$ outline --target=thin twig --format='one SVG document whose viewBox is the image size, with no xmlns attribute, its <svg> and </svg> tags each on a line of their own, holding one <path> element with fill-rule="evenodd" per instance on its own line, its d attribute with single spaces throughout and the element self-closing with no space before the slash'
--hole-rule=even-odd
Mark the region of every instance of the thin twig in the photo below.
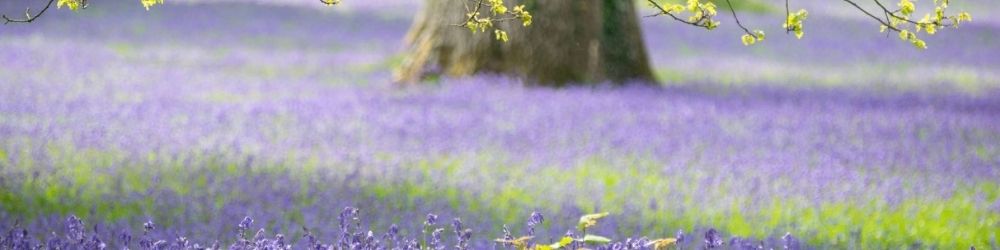
<svg viewBox="0 0 1000 250">
<path fill-rule="evenodd" d="M 852 5 L 867 15 L 878 21 L 878 22 L 892 30 L 897 32 L 901 32 L 901 30 L 895 27 L 894 27 L 888 23 L 888 20 L 881 20 L 883 19 L 877 17 L 873 14 L 861 7 L 857 4 L 851 0 L 842 0 Z"/>
<path fill-rule="evenodd" d="M 697 22 L 690 22 L 686 20 L 680 18 L 671 13 L 653 0 L 647 0 L 649 3 L 659 10 L 659 13 L 654 14 L 645 16 L 646 17 L 654 17 L 662 15 L 667 15 L 676 20 L 677 21 L 687 24 L 699 27 L 705 27 L 704 25 L 700 24 Z M 702 19 L 698 20 L 699 21 L 704 20 L 704 16 Z"/>
<path fill-rule="evenodd" d="M 785 11 L 786 9 L 785 21 L 787 24 L 790 14 L 789 0 L 785 0 Z M 786 24 L 785 30 L 786 28 L 786 34 L 788 34 L 793 30 L 787 25 Z"/>
<path fill-rule="evenodd" d="M 889 16 L 887 12 L 884 12 L 885 20 L 890 20 Z M 890 32 L 886 32 L 885 31 L 887 39 L 889 36 L 890 38 L 891 33 Z"/>
<path fill-rule="evenodd" d="M 478 0 L 478 2 L 476 5 L 475 9 L 471 12 L 469 12 L 469 16 L 466 20 L 466 22 L 460 24 L 456 24 L 453 26 L 465 27 L 467 26 L 469 22 L 473 21 L 480 13 L 480 10 L 483 5 L 483 0 Z"/>
<path fill-rule="evenodd" d="M 14 19 L 8 18 L 6 14 L 2 15 L 5 25 L 11 23 L 30 23 L 45 13 L 51 6 L 55 0 L 50 0 L 40 12 L 33 16 L 30 13 L 30 8 L 26 8 L 25 14 L 27 18 L 25 19 Z"/>
<path fill-rule="evenodd" d="M 737 25 L 746 32 L 746 34 L 757 37 L 753 33 L 740 22 L 734 8 L 733 7 L 730 0 L 726 0 L 728 6 Z"/>
<path fill-rule="evenodd" d="M 467 3 L 466 6 L 467 11 L 470 15 L 468 19 L 467 18 L 465 23 L 455 24 L 450 24 L 450 26 L 464 27 L 468 27 L 468 22 L 475 20 L 475 17 L 479 15 L 481 6 L 489 6 L 483 3 L 484 0 L 469 0 L 474 1 L 478 2 L 478 3 L 475 9 L 469 9 Z M 500 17 L 498 18 L 496 13 L 490 14 L 490 22 L 501 23 L 510 21 L 521 20 L 521 16 L 513 15 L 505 17 Z"/>
<path fill-rule="evenodd" d="M 912 21 L 911 19 L 903 17 L 896 15 L 896 11 L 891 11 L 886 7 L 879 1 L 878 0 L 874 0 L 874 1 L 885 13 L 888 16 L 890 16 L 909 23 L 916 25 L 927 25 L 929 24 L 937 26 L 945 26 L 945 25 L 938 21 L 928 22 L 920 22 Z M 953 22 L 955 22 L 954 21 L 950 19 L 946 19 Z M 888 17 L 887 18 L 888 21 Z"/>
<path fill-rule="evenodd" d="M 891 30 L 896 32 L 900 32 L 904 31 L 900 29 L 891 24 L 892 19 L 898 20 L 915 25 L 919 26 L 924 25 L 945 26 L 946 25 L 938 20 L 930 22 L 922 22 L 914 21 L 907 17 L 900 16 L 896 14 L 900 10 L 893 11 L 888 8 L 882 3 L 878 0 L 873 0 L 879 7 L 882 11 L 884 16 L 885 16 L 885 20 L 877 17 L 870 12 L 864 9 L 857 4 L 851 0 L 843 0 L 852 5 L 856 8 L 860 10 L 867 15 L 878 21 L 881 24 Z M 949 17 L 944 19 L 951 21 L 953 25 L 955 21 Z"/>
</svg>

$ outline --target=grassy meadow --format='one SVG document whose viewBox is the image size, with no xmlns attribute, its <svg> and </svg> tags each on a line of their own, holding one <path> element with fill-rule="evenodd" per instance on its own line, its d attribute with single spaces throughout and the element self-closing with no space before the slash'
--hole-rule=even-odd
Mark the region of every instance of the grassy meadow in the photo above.
<svg viewBox="0 0 1000 250">
<path fill-rule="evenodd" d="M 669 237 L 679 240 L 673 248 L 697 249 L 720 239 L 728 249 L 941 249 L 1000 249 L 1000 56 L 1000 5 L 990 0 L 955 0 L 953 8 L 971 11 L 975 21 L 926 39 L 930 48 L 922 51 L 880 32 L 877 24 L 839 2 L 792 2 L 811 11 L 803 40 L 783 33 L 778 2 L 756 1 L 741 21 L 769 32 L 767 41 L 749 48 L 740 44 L 738 29 L 726 18 L 719 30 L 709 32 L 660 18 L 642 18 L 643 34 L 661 86 L 539 88 L 523 86 L 518 79 L 490 75 L 438 79 L 419 86 L 393 86 L 391 70 L 403 60 L 404 37 L 420 0 L 349 0 L 331 9 L 313 1 L 274 0 L 242 1 L 169 0 L 147 12 L 138 2 L 95 2 L 85 12 L 54 11 L 32 24 L 0 27 L 0 249 L 19 249 L 42 245 L 87 249 L 99 246 L 179 249 L 210 246 L 314 248 L 319 243 L 338 249 L 353 248 L 505 248 L 493 240 L 534 234 L 533 243 L 554 243 L 568 233 L 601 235 L 615 240 L 612 244 L 573 245 L 569 248 L 654 249 L 649 240 Z M 584 232 L 578 228 L 581 215 L 605 212 L 610 215 Z M 20 13 L 27 1 L 0 2 L 2 13 Z"/>
</svg>

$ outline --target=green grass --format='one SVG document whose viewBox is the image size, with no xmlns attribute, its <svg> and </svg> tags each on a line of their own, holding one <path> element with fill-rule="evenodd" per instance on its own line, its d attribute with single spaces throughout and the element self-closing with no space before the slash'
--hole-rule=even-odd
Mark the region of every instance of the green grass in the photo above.
<svg viewBox="0 0 1000 250">
<path fill-rule="evenodd" d="M 764 238 L 791 232 L 809 244 L 837 249 L 849 248 L 878 249 L 906 247 L 959 249 L 974 245 L 980 247 L 995 246 L 1000 234 L 1000 213 L 986 205 L 997 203 L 1000 187 L 997 182 L 961 183 L 950 197 L 907 197 L 898 204 L 889 204 L 877 195 L 839 202 L 815 202 L 801 196 L 756 200 L 736 195 L 739 187 L 720 184 L 713 190 L 698 190 L 695 183 L 715 174 L 709 169 L 692 168 L 678 173 L 663 173 L 657 162 L 638 156 L 615 160 L 595 159 L 584 160 L 572 167 L 537 167 L 507 162 L 503 155 L 481 152 L 464 155 L 438 156 L 404 164 L 392 174 L 365 173 L 350 187 L 359 190 L 358 202 L 378 204 L 389 210 L 412 211 L 430 201 L 506 224 L 523 224 L 526 216 L 535 209 L 547 215 L 546 228 L 573 228 L 577 214 L 559 214 L 564 211 L 609 212 L 620 224 L 601 234 L 669 236 L 678 229 L 690 230 L 712 226 L 729 235 Z M 254 198 L 238 192 L 222 192 L 230 179 L 266 176 L 283 176 L 263 180 L 298 182 L 298 192 L 293 193 L 294 204 L 285 216 L 288 221 L 304 221 L 301 208 L 317 205 L 309 190 L 339 187 L 325 186 L 323 178 L 337 178 L 319 172 L 346 173 L 315 158 L 295 165 L 278 162 L 257 164 L 247 167 L 230 157 L 191 155 L 188 160 L 151 153 L 143 159 L 128 158 L 123 152 L 80 149 L 64 146 L 49 146 L 46 153 L 55 159 L 52 168 L 35 178 L 26 178 L 20 182 L 0 182 L 0 207 L 8 213 L 30 218 L 53 214 L 76 214 L 85 218 L 112 221 L 155 218 L 168 227 L 172 218 L 193 214 L 207 223 L 226 202 L 250 201 Z M 156 204 L 149 196 L 128 198 L 132 193 L 167 192 L 186 197 L 211 197 L 213 204 L 194 204 L 168 209 Z M 4 176 L 12 176 L 20 170 L 43 168 L 30 162 L 22 162 Z M 15 152 L 0 151 L 0 162 L 7 162 Z M 782 188 L 782 181 L 776 180 L 769 188 Z"/>
</svg>

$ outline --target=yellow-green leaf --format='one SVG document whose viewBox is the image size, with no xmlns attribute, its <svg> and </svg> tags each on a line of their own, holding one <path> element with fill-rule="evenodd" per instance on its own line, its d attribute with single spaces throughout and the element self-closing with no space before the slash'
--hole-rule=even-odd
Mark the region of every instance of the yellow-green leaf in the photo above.
<svg viewBox="0 0 1000 250">
<path fill-rule="evenodd" d="M 972 21 L 972 19 L 971 14 L 970 14 L 967 12 L 960 12 L 957 16 L 957 20 L 966 22 L 968 21 Z"/>
<path fill-rule="evenodd" d="M 151 8 L 149 7 L 159 4 L 163 4 L 163 0 L 140 0 L 141 3 L 147 11 Z M 340 1 L 338 0 L 332 0 L 335 1 Z M 320 0 L 322 1 L 324 0 Z"/>
<path fill-rule="evenodd" d="M 508 42 L 509 39 L 507 34 L 505 31 L 498 29 L 494 31 L 496 32 L 495 33 L 496 39 L 503 42 Z"/>
<path fill-rule="evenodd" d="M 338 4 L 342 1 L 340 0 L 320 0 L 322 3 L 328 6 L 330 6 Z"/>
<path fill-rule="evenodd" d="M 57 8 L 61 8 L 61 7 L 65 6 L 71 10 L 76 12 L 79 8 L 81 3 L 77 0 L 59 0 L 57 3 Z"/>
<path fill-rule="evenodd" d="M 743 44 L 746 46 L 752 45 L 756 42 L 756 38 L 755 37 L 748 34 L 744 34 L 741 38 Z"/>
<path fill-rule="evenodd" d="M 532 236 L 523 236 L 516 239 L 510 240 L 500 239 L 496 239 L 495 242 L 513 245 L 516 249 L 520 250 L 524 250 L 527 249 L 528 240 L 529 240 L 535 237 Z"/>
<path fill-rule="evenodd" d="M 655 250 L 661 250 L 665 249 L 670 246 L 676 244 L 677 240 L 678 239 L 672 238 L 665 238 L 661 239 L 657 239 L 650 242 L 645 246 L 650 247 L 650 246 Z"/>
<path fill-rule="evenodd" d="M 609 213 L 605 212 L 606 213 L 602 213 L 588 214 L 581 217 L 580 218 L 578 226 L 582 229 L 585 229 L 593 226 L 597 224 L 598 220 L 605 217 L 609 215 Z"/>
<path fill-rule="evenodd" d="M 583 241 L 588 244 L 606 244 L 611 242 L 611 239 L 601 236 L 588 234 L 584 236 Z"/>
<path fill-rule="evenodd" d="M 915 11 L 915 5 L 909 0 L 899 0 L 901 1 L 897 4 L 900 9 L 900 14 L 901 12 L 904 16 L 908 16 Z"/>
<path fill-rule="evenodd" d="M 573 242 L 573 238 L 566 236 L 561 239 L 557 242 L 548 245 L 544 245 L 549 249 L 560 249 L 566 246 L 567 246 Z"/>
<path fill-rule="evenodd" d="M 915 38 L 914 37 L 911 41 L 912 44 L 916 47 L 920 49 L 926 49 L 927 47 L 926 43 L 922 40 Z"/>
</svg>

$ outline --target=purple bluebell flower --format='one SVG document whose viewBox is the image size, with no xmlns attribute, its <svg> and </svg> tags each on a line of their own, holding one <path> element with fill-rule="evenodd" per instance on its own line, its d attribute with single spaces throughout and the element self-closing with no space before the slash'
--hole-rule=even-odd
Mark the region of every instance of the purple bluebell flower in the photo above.
<svg viewBox="0 0 1000 250">
<path fill-rule="evenodd" d="M 535 236 L 535 228 L 536 226 L 541 224 L 544 222 L 544 218 L 542 214 L 536 211 L 532 212 L 527 222 L 527 228 L 528 236 Z"/>
<path fill-rule="evenodd" d="M 796 238 L 789 232 L 787 232 L 783 237 L 782 235 L 783 245 L 784 249 L 794 250 L 798 250 L 802 248 L 800 248 L 800 244 Z"/>
<path fill-rule="evenodd" d="M 427 214 L 426 219 L 424 223 L 425 226 L 432 226 L 436 224 L 438 217 L 437 215 L 433 214 Z"/>
<path fill-rule="evenodd" d="M 166 249 L 169 247 L 169 243 L 165 240 L 158 240 L 154 242 L 153 242 L 150 248 L 153 249 Z"/>
<path fill-rule="evenodd" d="M 446 248 L 442 241 L 442 233 L 444 230 L 443 228 L 439 228 L 434 230 L 431 234 L 431 239 L 428 244 L 428 246 L 432 249 L 440 250 Z"/>
<path fill-rule="evenodd" d="M 453 230 L 457 242 L 455 248 L 460 249 L 469 249 L 469 241 L 471 237 L 472 230 L 464 227 L 462 222 L 460 218 L 454 218 L 452 225 Z"/>
<path fill-rule="evenodd" d="M 148 233 L 154 230 L 155 230 L 156 227 L 154 223 L 150 220 L 149 220 L 143 224 L 144 233 Z"/>
<path fill-rule="evenodd" d="M 251 227 L 253 223 L 254 220 L 249 216 L 245 216 L 240 222 L 237 226 L 236 230 L 237 234 L 240 238 L 245 239 L 246 235 L 245 236 L 245 231 Z"/>
<path fill-rule="evenodd" d="M 273 245 L 280 249 L 284 249 L 289 247 L 286 242 L 285 237 L 283 234 L 276 234 L 273 243 Z"/>
<path fill-rule="evenodd" d="M 85 236 L 85 230 L 83 222 L 77 217 L 71 214 L 66 220 L 66 235 L 67 239 L 71 242 L 79 243 L 83 243 Z"/>
<path fill-rule="evenodd" d="M 711 228 L 705 233 L 704 238 L 704 247 L 708 249 L 710 249 L 720 247 L 724 244 L 720 234 L 713 228 Z"/>
<path fill-rule="evenodd" d="M 188 247 L 190 243 L 188 239 L 187 238 L 182 236 L 178 236 L 175 240 L 174 238 L 174 242 L 173 246 L 180 249 L 183 249 Z"/>
<path fill-rule="evenodd" d="M 119 239 L 122 245 L 126 246 L 126 247 L 130 245 L 132 240 L 132 236 L 129 231 L 125 230 L 123 230 L 119 236 Z"/>
</svg>

